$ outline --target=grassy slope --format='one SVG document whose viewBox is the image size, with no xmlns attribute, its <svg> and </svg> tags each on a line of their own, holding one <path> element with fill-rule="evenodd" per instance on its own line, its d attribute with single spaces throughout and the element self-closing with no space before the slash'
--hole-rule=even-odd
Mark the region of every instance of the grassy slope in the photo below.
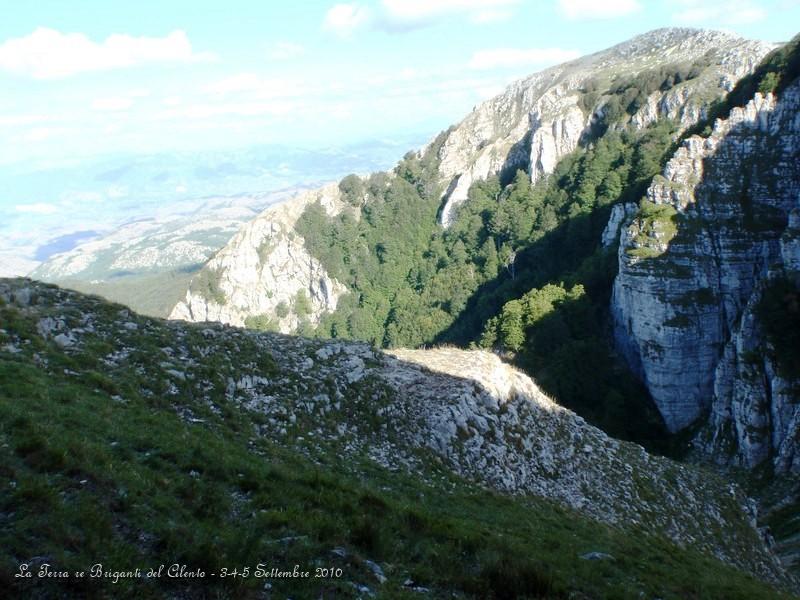
<svg viewBox="0 0 800 600">
<path fill-rule="evenodd" d="M 173 270 L 159 273 L 125 275 L 110 280 L 93 283 L 83 280 L 61 280 L 58 285 L 85 293 L 97 294 L 115 302 L 121 302 L 144 315 L 167 318 L 176 303 L 184 298 L 194 271 L 185 271 Z"/>
<path fill-rule="evenodd" d="M 256 435 L 251 415 L 219 397 L 220 415 L 204 411 L 201 400 L 181 393 L 169 399 L 138 392 L 153 385 L 145 372 L 104 370 L 99 358 L 114 350 L 114 339 L 97 339 L 72 356 L 37 335 L 36 320 L 7 305 L 0 309 L 0 572 L 0 584 L 26 597 L 93 595 L 142 598 L 182 595 L 213 597 L 265 597 L 264 584 L 269 582 L 279 597 L 356 596 L 354 584 L 367 585 L 384 598 L 457 597 L 690 598 L 780 598 L 781 594 L 715 560 L 637 531 L 610 528 L 549 502 L 530 497 L 508 497 L 478 489 L 433 467 L 421 479 L 380 469 L 367 461 L 346 463 L 333 453 L 298 454 Z M 44 562 L 65 570 L 87 569 L 96 561 L 117 570 L 177 563 L 211 572 L 264 563 L 282 568 L 342 567 L 341 579 L 277 580 L 208 577 L 200 583 L 189 580 L 123 580 L 114 586 L 109 580 L 24 581 L 12 577 L 20 562 Z M 140 351 L 153 356 L 174 337 L 162 322 L 131 316 L 140 327 Z M 121 307 L 78 297 L 92 307 L 100 324 L 118 317 Z M 368 568 L 367 559 L 379 562 L 389 580 L 381 586 Z M 616 560 L 586 561 L 577 556 L 594 550 L 612 554 Z M 268 356 L 252 357 L 244 347 L 242 360 L 258 360 L 266 372 L 276 367 Z M 432 590 L 427 596 L 403 587 L 407 578 Z M 4 344 L 19 339 L 21 352 L 11 353 Z M 190 344 L 202 328 L 186 325 Z M 187 411 L 203 419 L 199 423 L 179 415 Z M 330 552 L 338 546 L 347 550 L 344 559 Z"/>
</svg>

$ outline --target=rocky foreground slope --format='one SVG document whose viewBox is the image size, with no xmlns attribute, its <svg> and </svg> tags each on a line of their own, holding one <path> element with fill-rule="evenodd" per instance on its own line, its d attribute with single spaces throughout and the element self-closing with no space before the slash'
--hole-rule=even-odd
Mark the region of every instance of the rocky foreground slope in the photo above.
<svg viewBox="0 0 800 600">
<path fill-rule="evenodd" d="M 649 537 L 670 539 L 677 547 L 709 555 L 770 582 L 785 581 L 785 575 L 755 525 L 754 505 L 736 486 L 723 482 L 709 473 L 647 454 L 637 445 L 616 441 L 543 395 L 530 378 L 486 352 L 451 349 L 378 351 L 364 344 L 329 342 L 248 331 L 215 324 L 197 325 L 148 319 L 97 299 L 20 279 L 0 281 L 0 356 L 6 368 L 23 364 L 35 365 L 53 382 L 94 386 L 93 409 L 110 416 L 117 407 L 148 405 L 179 417 L 185 424 L 211 430 L 241 422 L 241 414 L 252 420 L 249 445 L 269 441 L 303 456 L 337 458 L 356 466 L 362 459 L 382 469 L 434 483 L 439 469 L 486 490 L 555 502 L 585 519 L 639 534 L 645 546 Z M 30 402 L 22 396 L 16 400 L 16 410 Z"/>
</svg>

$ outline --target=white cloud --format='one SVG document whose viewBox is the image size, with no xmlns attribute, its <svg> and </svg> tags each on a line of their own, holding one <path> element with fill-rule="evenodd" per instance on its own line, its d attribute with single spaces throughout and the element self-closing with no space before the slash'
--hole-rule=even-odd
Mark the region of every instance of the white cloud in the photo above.
<svg viewBox="0 0 800 600">
<path fill-rule="evenodd" d="M 300 57 L 305 54 L 305 48 L 299 44 L 288 42 L 277 42 L 268 50 L 267 57 L 271 60 L 289 60 Z"/>
<path fill-rule="evenodd" d="M 127 197 L 129 194 L 128 188 L 124 186 L 115 185 L 117 186 L 111 186 L 106 189 L 106 196 L 110 199 L 115 199 Z"/>
<path fill-rule="evenodd" d="M 88 203 L 103 203 L 106 199 L 102 193 L 98 192 L 72 191 L 68 191 L 60 195 L 60 203 L 69 207 L 73 207 Z"/>
<path fill-rule="evenodd" d="M 416 69 L 409 67 L 405 67 L 399 71 L 398 76 L 399 79 L 407 81 L 417 78 L 420 75 Z"/>
<path fill-rule="evenodd" d="M 224 95 L 232 93 L 236 93 L 253 91 L 259 89 L 262 85 L 262 79 L 257 75 L 253 73 L 241 73 L 223 79 L 206 86 L 205 91 L 208 93 L 218 95 Z"/>
<path fill-rule="evenodd" d="M 61 127 L 37 127 L 32 129 L 16 139 L 26 142 L 42 142 L 52 137 L 64 134 L 67 130 Z"/>
<path fill-rule="evenodd" d="M 673 4 L 677 10 L 672 15 L 672 20 L 677 23 L 695 26 L 712 23 L 716 26 L 731 26 L 745 24 L 763 20 L 767 16 L 766 9 L 748 0 L 728 0 L 724 2 L 709 0 L 701 2 L 697 0 L 674 0 Z"/>
<path fill-rule="evenodd" d="M 382 4 L 384 11 L 383 19 L 389 27 L 398 28 L 413 28 L 425 25 L 450 16 L 459 15 L 464 15 L 474 22 L 481 23 L 491 22 L 504 19 L 512 16 L 509 7 L 519 4 L 519 0 L 383 0 Z"/>
<path fill-rule="evenodd" d="M 128 110 L 133 104 L 133 100 L 128 97 L 110 97 L 108 98 L 99 98 L 92 101 L 90 106 L 92 110 L 104 112 L 115 112 Z"/>
<path fill-rule="evenodd" d="M 37 114 L 19 114 L 21 115 L 0 116 L 0 127 L 26 125 L 53 120 L 53 117 Z"/>
<path fill-rule="evenodd" d="M 506 20 L 513 16 L 512 8 L 519 4 L 522 0 L 382 0 L 379 10 L 374 13 L 366 5 L 354 3 L 337 4 L 327 12 L 323 24 L 324 29 L 334 32 L 344 37 L 351 35 L 357 29 L 368 27 L 394 32 L 411 30 L 434 24 L 448 18 L 457 17 L 465 17 L 474 23 L 481 24 Z"/>
<path fill-rule="evenodd" d="M 370 10 L 366 7 L 355 3 L 345 4 L 337 4 L 327 11 L 323 23 L 323 28 L 344 37 L 351 35 L 353 31 L 369 23 L 372 17 Z"/>
<path fill-rule="evenodd" d="M 635 12 L 641 9 L 641 6 L 637 0 L 606 0 L 602 1 L 594 0 L 558 0 L 558 5 L 562 13 L 569 19 L 577 20 L 584 19 L 609 19 L 624 16 Z"/>
<path fill-rule="evenodd" d="M 528 49 L 498 48 L 482 50 L 474 53 L 469 63 L 469 68 L 480 70 L 537 65 L 542 66 L 556 64 L 574 59 L 581 55 L 579 51 L 556 48 L 534 48 Z"/>
<path fill-rule="evenodd" d="M 500 22 L 510 20 L 513 16 L 512 10 L 502 9 L 497 10 L 487 10 L 474 13 L 470 18 L 473 23 L 480 24 L 486 24 Z"/>
<path fill-rule="evenodd" d="M 68 77 L 83 72 L 100 71 L 134 66 L 149 63 L 182 62 L 193 62 L 213 59 L 214 55 L 207 53 L 195 53 L 185 32 L 177 29 L 163 38 L 135 37 L 124 34 L 112 34 L 99 44 L 80 33 L 62 33 L 52 29 L 40 27 L 27 36 L 8 40 L 0 45 L 0 69 L 38 79 L 55 79 Z"/>
<path fill-rule="evenodd" d="M 22 204 L 15 205 L 15 210 L 22 213 L 41 214 L 43 215 L 48 214 L 53 214 L 60 211 L 59 206 L 49 203 L 38 202 L 40 203 Z"/>
<path fill-rule="evenodd" d="M 170 96 L 162 99 L 162 104 L 166 106 L 176 106 L 182 104 L 182 98 L 177 96 Z"/>
</svg>

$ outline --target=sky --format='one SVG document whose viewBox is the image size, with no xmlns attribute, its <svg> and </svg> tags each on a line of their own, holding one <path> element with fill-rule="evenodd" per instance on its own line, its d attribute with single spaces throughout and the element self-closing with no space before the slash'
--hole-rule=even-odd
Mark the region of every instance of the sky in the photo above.
<svg viewBox="0 0 800 600">
<path fill-rule="evenodd" d="M 499 92 L 511 81 L 546 67 L 609 46 L 660 26 L 688 26 L 731 30 L 743 36 L 777 42 L 791 39 L 800 23 L 800 0 L 666 0 L 654 3 L 644 0 L 356 0 L 352 2 L 239 0 L 139 0 L 127 3 L 104 0 L 0 0 L 0 139 L 0 164 L 60 165 L 85 158 L 119 154 L 236 148 L 256 144 L 285 144 L 316 148 L 417 133 L 431 135 L 463 117 L 473 106 Z"/>
</svg>

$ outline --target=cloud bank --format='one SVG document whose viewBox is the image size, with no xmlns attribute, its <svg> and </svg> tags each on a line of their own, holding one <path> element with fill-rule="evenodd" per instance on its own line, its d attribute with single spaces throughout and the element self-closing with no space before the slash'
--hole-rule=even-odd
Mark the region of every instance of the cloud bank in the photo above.
<svg viewBox="0 0 800 600">
<path fill-rule="evenodd" d="M 176 30 L 164 37 L 136 37 L 125 34 L 113 34 L 101 42 L 94 42 L 82 33 L 62 33 L 53 29 L 41 27 L 24 37 L 9 39 L 0 45 L 0 69 L 13 73 L 38 79 L 60 79 L 87 72 L 102 71 L 155 63 L 181 63 L 211 60 L 215 58 L 211 53 L 195 53 L 186 34 L 183 30 Z"/>
</svg>

